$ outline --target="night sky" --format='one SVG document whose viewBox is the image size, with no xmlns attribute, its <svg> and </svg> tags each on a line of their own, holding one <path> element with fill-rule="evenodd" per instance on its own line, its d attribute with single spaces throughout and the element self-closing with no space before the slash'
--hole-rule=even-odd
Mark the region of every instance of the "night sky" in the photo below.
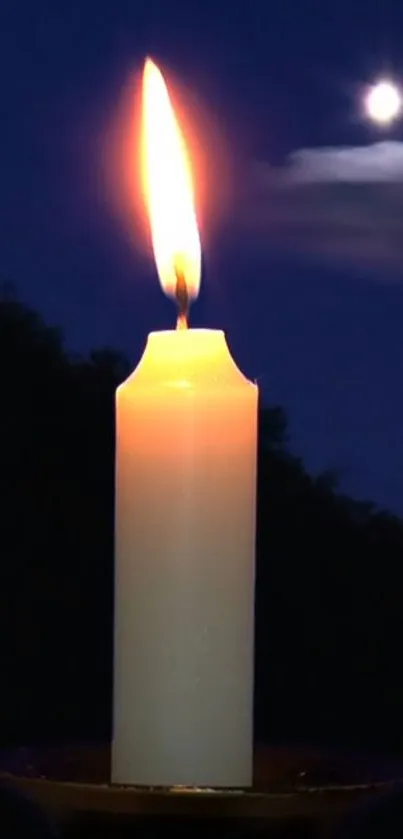
<svg viewBox="0 0 403 839">
<path fill-rule="evenodd" d="M 0 12 L 1 131 L 0 280 L 14 284 L 21 299 L 37 307 L 51 324 L 61 324 L 68 348 L 81 352 L 108 344 L 127 353 L 135 365 L 149 330 L 174 326 L 175 308 L 160 290 L 139 205 L 135 145 L 130 149 L 138 106 L 138 82 L 145 56 L 150 54 L 164 72 L 181 109 L 195 163 L 205 268 L 201 294 L 191 313 L 193 325 L 224 328 L 238 365 L 259 383 L 267 403 L 284 405 L 290 421 L 290 450 L 301 455 L 312 472 L 330 468 L 339 471 L 342 490 L 403 513 L 403 354 L 401 331 L 403 317 L 403 121 L 386 130 L 374 129 L 362 116 L 361 101 L 367 84 L 386 72 L 403 84 L 403 8 L 401 0 L 318 2 L 303 0 L 143 0 L 28 2 L 12 0 Z"/>
</svg>

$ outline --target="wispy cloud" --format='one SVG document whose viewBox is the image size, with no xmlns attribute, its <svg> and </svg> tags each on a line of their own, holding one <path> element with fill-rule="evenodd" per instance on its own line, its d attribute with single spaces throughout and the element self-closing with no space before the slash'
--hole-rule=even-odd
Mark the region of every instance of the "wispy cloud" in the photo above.
<svg viewBox="0 0 403 839">
<path fill-rule="evenodd" d="M 403 142 L 383 142 L 371 146 L 315 149 L 304 149 L 294 152 L 282 167 L 271 167 L 264 163 L 256 165 L 253 176 L 253 186 L 246 205 L 245 220 L 252 228 L 276 247 L 352 268 L 380 279 L 392 280 L 403 275 Z"/>
<path fill-rule="evenodd" d="M 397 142 L 382 142 L 371 146 L 359 147 L 339 147 L 316 149 L 302 149 L 290 155 L 288 165 L 285 171 L 286 179 L 289 183 L 371 183 L 403 181 L 403 143 Z"/>
</svg>

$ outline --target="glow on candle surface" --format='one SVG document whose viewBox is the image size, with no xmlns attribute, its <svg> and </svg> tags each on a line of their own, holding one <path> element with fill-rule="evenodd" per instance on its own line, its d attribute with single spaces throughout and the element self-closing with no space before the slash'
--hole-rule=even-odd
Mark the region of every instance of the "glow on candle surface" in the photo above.
<svg viewBox="0 0 403 839">
<path fill-rule="evenodd" d="M 112 782 L 125 784 L 242 787 L 252 784 L 252 756 L 257 413 L 257 387 L 246 379 L 232 360 L 223 331 L 186 328 L 186 302 L 197 295 L 200 282 L 200 245 L 194 208 L 190 165 L 162 75 L 152 61 L 145 62 L 143 97 L 143 154 L 145 182 L 152 239 L 160 281 L 166 293 L 178 297 L 181 314 L 177 330 L 150 333 L 141 361 L 128 380 L 118 388 L 116 400 L 116 473 L 115 612 Z"/>
</svg>

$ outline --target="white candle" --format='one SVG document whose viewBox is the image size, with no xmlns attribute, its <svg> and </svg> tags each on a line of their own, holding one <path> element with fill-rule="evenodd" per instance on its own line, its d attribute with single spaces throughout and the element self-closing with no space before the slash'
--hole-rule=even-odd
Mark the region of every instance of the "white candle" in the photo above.
<svg viewBox="0 0 403 839">
<path fill-rule="evenodd" d="M 257 445 L 257 387 L 246 380 L 233 361 L 222 331 L 186 329 L 188 299 L 197 295 L 200 279 L 200 245 L 194 208 L 191 175 L 183 143 L 163 79 L 155 65 L 147 61 L 144 76 L 144 154 L 147 198 L 157 268 L 165 292 L 176 295 L 181 310 L 177 330 L 150 334 L 141 361 L 131 377 L 117 390 L 116 484 L 115 611 L 112 782 L 156 786 L 249 786 L 252 782 L 256 451 Z"/>
<path fill-rule="evenodd" d="M 222 331 L 189 330 L 151 333 L 140 365 L 117 392 L 116 553 L 113 782 L 151 785 L 248 786 L 252 781 L 252 758 L 255 512 L 257 388 L 243 377 L 230 356 Z"/>
</svg>

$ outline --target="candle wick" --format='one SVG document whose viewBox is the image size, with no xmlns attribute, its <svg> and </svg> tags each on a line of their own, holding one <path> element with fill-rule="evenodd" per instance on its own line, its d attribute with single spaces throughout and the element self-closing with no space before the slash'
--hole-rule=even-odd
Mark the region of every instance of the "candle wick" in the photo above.
<svg viewBox="0 0 403 839">
<path fill-rule="evenodd" d="M 184 330 L 188 328 L 189 297 L 186 282 L 183 271 L 177 267 L 176 272 L 176 283 L 175 296 L 178 309 L 178 315 L 176 328 L 179 330 Z"/>
</svg>

